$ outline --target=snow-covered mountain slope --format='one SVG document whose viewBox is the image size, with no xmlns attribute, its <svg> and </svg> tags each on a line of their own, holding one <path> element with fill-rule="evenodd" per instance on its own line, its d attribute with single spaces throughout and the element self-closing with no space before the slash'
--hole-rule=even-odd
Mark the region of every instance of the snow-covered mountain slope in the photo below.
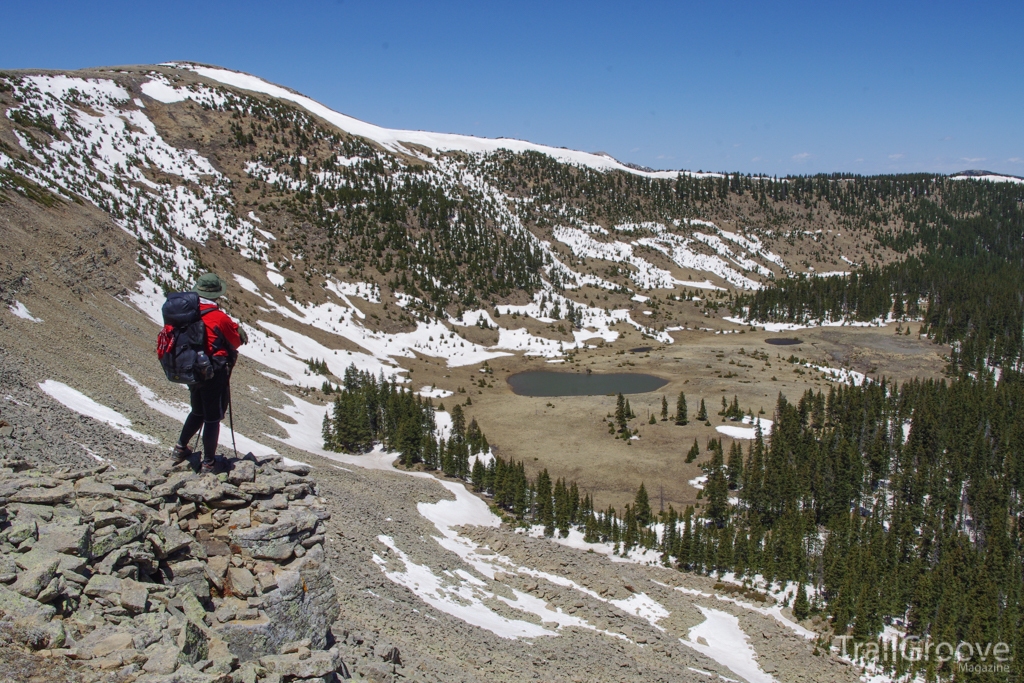
<svg viewBox="0 0 1024 683">
<path fill-rule="evenodd" d="M 119 227 L 137 239 L 142 279 L 128 298 L 156 320 L 163 290 L 183 287 L 205 268 L 211 244 L 228 249 L 218 266 L 247 264 L 225 275 L 241 284 L 255 311 L 247 322 L 254 342 L 246 352 L 275 370 L 288 383 L 311 384 L 304 359 L 334 355 L 331 345 L 300 331 L 307 326 L 355 344 L 344 360 L 366 369 L 417 353 L 445 360 L 453 368 L 516 352 L 553 357 L 595 341 L 614 342 L 621 322 L 662 343 L 673 342 L 669 330 L 693 324 L 650 312 L 639 318 L 630 299 L 640 292 L 759 287 L 759 281 L 789 270 L 753 233 L 739 234 L 689 215 L 666 216 L 665 222 L 634 220 L 600 226 L 586 223 L 586 211 L 571 200 L 509 190 L 510 168 L 525 153 L 540 154 L 584 173 L 638 175 L 647 181 L 679 175 L 641 172 L 602 156 L 508 140 L 382 129 L 334 112 L 312 100 L 249 75 L 188 63 L 151 69 L 92 72 L 88 75 L 20 74 L 3 77 L 6 134 L 0 137 L 0 181 L 13 188 L 18 177 L 71 201 L 86 200 L 111 216 Z M 401 332 L 376 328 L 346 291 L 360 283 L 339 272 L 347 262 L 349 274 L 365 273 L 390 302 L 403 310 Z M 487 329 L 497 329 L 497 341 L 485 344 L 460 339 L 448 316 L 477 321 L 484 306 L 533 322 L 526 326 L 488 317 Z M 382 244 L 378 232 L 390 224 L 378 204 L 382 189 L 388 201 L 413 212 L 396 240 Z M 433 254 L 418 262 L 418 256 L 446 239 L 445 258 L 457 268 L 440 267 Z M 580 296 L 585 289 L 617 293 L 611 305 Z M 413 280 L 390 280 L 393 253 Z M 432 214 L 422 213 L 424 194 L 448 204 Z M 625 266 L 616 282 L 598 275 L 595 270 Z M 562 322 L 571 333 L 545 334 L 537 328 Z M 285 326 L 261 316 L 261 310 L 287 322 Z M 362 249 L 360 258 L 337 254 Z M 295 291 L 297 275 L 307 286 Z"/>
<path fill-rule="evenodd" d="M 499 150 L 506 150 L 517 153 L 531 151 L 542 153 L 564 163 L 571 163 L 601 171 L 615 170 L 653 178 L 674 179 L 681 173 L 703 177 L 721 177 L 721 174 L 707 173 L 694 174 L 688 171 L 644 171 L 622 163 L 608 156 L 540 145 L 517 139 L 504 138 L 492 139 L 456 134 L 383 128 L 339 113 L 307 97 L 249 74 L 196 64 L 171 62 L 165 65 L 191 70 L 211 80 L 242 89 L 267 95 L 296 103 L 311 113 L 347 132 L 376 142 L 394 152 L 416 155 L 413 145 L 427 148 L 436 152 L 492 153 Z M 167 92 L 167 101 L 174 101 L 178 95 Z"/>
</svg>

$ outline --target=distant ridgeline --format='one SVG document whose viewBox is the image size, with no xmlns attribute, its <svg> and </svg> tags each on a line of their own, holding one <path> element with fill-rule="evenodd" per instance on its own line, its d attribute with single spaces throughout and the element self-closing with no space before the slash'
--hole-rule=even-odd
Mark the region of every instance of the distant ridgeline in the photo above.
<svg viewBox="0 0 1024 683">
<path fill-rule="evenodd" d="M 939 342 L 953 345 L 952 368 L 977 371 L 987 364 L 1017 368 L 1024 359 L 1024 183 L 953 180 L 928 174 L 838 180 L 826 176 L 790 179 L 791 193 L 812 209 L 822 203 L 873 228 L 878 243 L 906 255 L 902 262 L 860 269 L 848 276 L 786 278 L 755 292 L 739 294 L 732 303 L 733 312 L 753 321 L 801 322 L 844 319 L 864 321 L 891 316 L 923 321 L 922 332 Z"/>
</svg>

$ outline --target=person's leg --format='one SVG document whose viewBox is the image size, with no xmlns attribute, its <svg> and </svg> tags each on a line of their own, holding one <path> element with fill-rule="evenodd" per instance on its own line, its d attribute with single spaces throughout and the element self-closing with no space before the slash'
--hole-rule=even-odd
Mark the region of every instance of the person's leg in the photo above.
<svg viewBox="0 0 1024 683">
<path fill-rule="evenodd" d="M 203 425 L 204 421 L 204 411 L 199 389 L 197 385 L 189 386 L 191 411 L 184 422 L 182 430 L 177 443 L 172 453 L 179 457 L 187 457 L 190 452 L 188 448 L 188 443 L 195 435 Z"/>
<path fill-rule="evenodd" d="M 212 463 L 215 457 L 219 438 L 220 422 L 223 417 L 227 382 L 227 371 L 217 371 L 212 379 L 202 384 L 199 392 L 202 401 L 204 418 L 203 427 L 203 437 L 204 463 Z"/>
<path fill-rule="evenodd" d="M 203 449 L 204 453 L 203 462 L 213 462 L 216 453 L 219 439 L 220 421 L 207 421 L 204 423 L 203 438 Z"/>
</svg>

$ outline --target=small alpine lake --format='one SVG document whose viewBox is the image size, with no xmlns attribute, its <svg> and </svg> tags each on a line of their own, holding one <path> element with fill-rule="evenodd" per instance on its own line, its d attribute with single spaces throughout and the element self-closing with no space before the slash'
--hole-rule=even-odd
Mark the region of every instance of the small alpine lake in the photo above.
<svg viewBox="0 0 1024 683">
<path fill-rule="evenodd" d="M 803 343 L 803 340 L 796 338 L 777 337 L 775 338 L 768 338 L 764 340 L 767 344 L 783 346 L 794 345 L 798 345 Z"/>
<path fill-rule="evenodd" d="M 514 393 L 522 396 L 543 397 L 605 395 L 612 394 L 634 394 L 654 391 L 667 384 L 668 380 L 653 375 L 638 373 L 618 373 L 598 374 L 576 373 L 548 371 L 527 371 L 512 375 L 507 380 Z"/>
</svg>

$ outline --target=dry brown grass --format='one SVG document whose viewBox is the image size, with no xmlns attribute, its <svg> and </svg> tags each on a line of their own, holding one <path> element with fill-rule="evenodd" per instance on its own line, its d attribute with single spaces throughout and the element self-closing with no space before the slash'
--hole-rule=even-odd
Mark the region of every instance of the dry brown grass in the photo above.
<svg viewBox="0 0 1024 683">
<path fill-rule="evenodd" d="M 699 465 L 706 457 L 707 439 L 719 436 L 721 400 L 737 397 L 742 408 L 771 419 L 779 392 L 794 402 L 808 389 L 827 391 L 831 383 L 822 379 L 821 373 L 785 361 L 791 354 L 818 365 L 841 366 L 902 381 L 917 377 L 940 377 L 947 349 L 913 336 L 896 336 L 892 325 L 882 328 L 820 328 L 779 335 L 757 332 L 717 335 L 705 332 L 679 332 L 676 345 L 654 345 L 650 353 L 629 353 L 627 349 L 652 343 L 630 335 L 605 348 L 580 352 L 572 363 L 552 365 L 539 358 L 510 357 L 491 361 L 494 388 L 473 386 L 483 376 L 477 366 L 449 369 L 435 361 L 415 363 L 414 387 L 433 384 L 451 391 L 463 386 L 468 392 L 442 401 L 449 410 L 454 402 L 472 398 L 466 417 L 475 416 L 500 455 L 524 461 L 531 474 L 546 467 L 553 476 L 575 480 L 603 506 L 628 503 L 641 482 L 645 483 L 654 505 L 684 506 L 696 502 L 697 491 L 687 482 L 702 473 Z M 594 372 L 646 372 L 670 380 L 660 391 L 629 396 L 641 438 L 628 444 L 608 433 L 607 416 L 614 411 L 614 396 L 548 398 L 515 396 L 504 379 L 525 369 L 585 372 L 588 367 Z M 687 426 L 675 426 L 671 421 L 678 392 L 686 392 L 691 421 Z M 670 421 L 647 425 L 649 411 L 660 417 L 661 395 L 669 400 Z M 772 346 L 763 341 L 773 336 L 797 336 L 805 342 L 797 346 Z M 693 421 L 702 397 L 706 400 L 711 426 Z M 695 438 L 703 453 L 693 464 L 683 462 Z M 733 439 L 723 436 L 726 449 Z"/>
</svg>

